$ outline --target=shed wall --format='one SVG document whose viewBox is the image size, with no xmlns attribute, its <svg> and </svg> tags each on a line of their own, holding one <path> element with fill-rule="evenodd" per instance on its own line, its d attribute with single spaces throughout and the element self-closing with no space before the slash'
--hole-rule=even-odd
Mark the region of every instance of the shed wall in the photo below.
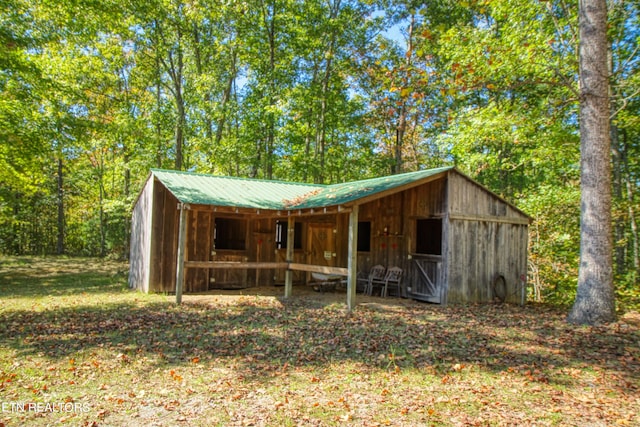
<svg viewBox="0 0 640 427">
<path fill-rule="evenodd" d="M 132 213 L 130 244 L 130 261 L 129 288 L 136 289 L 145 292 L 149 292 L 151 253 L 152 211 L 151 207 L 153 203 L 153 187 L 154 181 L 152 176 L 145 184 Z"/>
<path fill-rule="evenodd" d="M 424 256 L 416 254 L 416 220 L 428 218 L 443 218 L 446 212 L 446 197 L 447 179 L 443 177 L 416 187 L 384 197 L 362 205 L 360 209 L 359 221 L 371 221 L 371 252 L 358 252 L 358 270 L 362 275 L 366 275 L 373 265 L 380 264 L 388 268 L 395 266 L 403 268 L 402 292 L 404 296 L 408 295 L 407 288 L 411 288 L 415 291 L 414 283 L 419 276 L 417 264 L 424 265 Z M 442 256 L 429 256 L 429 260 L 437 258 L 436 263 L 442 261 Z"/>
<path fill-rule="evenodd" d="M 527 274 L 528 217 L 480 186 L 461 175 L 452 172 L 450 176 L 448 233 L 446 238 L 447 248 L 446 280 L 448 285 L 447 303 L 478 302 L 488 302 L 499 296 L 494 291 L 493 285 L 497 275 L 502 275 L 506 282 L 506 302 L 519 303 L 521 296 L 521 275 Z"/>
<path fill-rule="evenodd" d="M 150 291 L 157 292 L 175 292 L 179 213 L 177 207 L 178 201 L 164 186 L 159 183 L 153 187 L 152 222 L 150 280 Z"/>
<path fill-rule="evenodd" d="M 506 292 L 506 301 L 515 303 L 520 301 L 521 282 L 519 277 L 527 272 L 527 227 L 523 225 L 517 225 L 494 222 L 478 221 L 463 221 L 455 220 L 450 222 L 449 258 L 451 261 L 448 265 L 448 303 L 475 302 L 485 302 L 490 301 L 499 296 L 494 293 L 493 286 L 494 281 L 498 275 L 502 275 L 505 279 L 507 287 Z"/>
<path fill-rule="evenodd" d="M 187 211 L 187 224 L 186 259 L 190 261 L 209 261 L 212 248 L 213 233 L 212 228 L 213 216 L 210 211 L 194 210 Z M 199 292 L 208 291 L 210 275 L 208 269 L 186 269 L 185 274 L 185 292 Z"/>
<path fill-rule="evenodd" d="M 528 218 L 513 207 L 478 184 L 458 173 L 449 173 L 449 183 L 451 190 L 449 193 L 449 214 L 469 216 L 491 216 L 498 217 L 515 218 L 519 220 L 525 220 Z"/>
<path fill-rule="evenodd" d="M 366 252 L 358 252 L 358 269 L 362 275 L 366 276 L 371 267 L 379 264 L 386 267 L 397 266 L 404 269 L 407 250 L 407 225 L 405 210 L 406 195 L 402 193 L 398 193 L 361 205 L 359 213 L 359 222 L 371 222 L 370 251 Z M 345 263 L 348 250 L 346 237 L 348 232 L 347 227 L 348 215 L 345 215 L 344 232 L 339 235 L 345 236 L 344 243 Z"/>
</svg>

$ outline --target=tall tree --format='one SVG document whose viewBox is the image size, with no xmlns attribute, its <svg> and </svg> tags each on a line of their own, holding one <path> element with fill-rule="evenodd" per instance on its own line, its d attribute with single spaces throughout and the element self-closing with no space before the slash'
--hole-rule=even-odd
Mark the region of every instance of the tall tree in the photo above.
<svg viewBox="0 0 640 427">
<path fill-rule="evenodd" d="M 580 126 L 581 148 L 581 215 L 580 264 L 576 299 L 568 317 L 569 322 L 590 325 L 615 321 L 615 301 L 613 283 L 611 200 L 610 128 L 609 83 L 607 28 L 607 7 L 606 0 L 579 0 L 579 15 L 580 41 L 579 49 L 580 63 Z"/>
</svg>

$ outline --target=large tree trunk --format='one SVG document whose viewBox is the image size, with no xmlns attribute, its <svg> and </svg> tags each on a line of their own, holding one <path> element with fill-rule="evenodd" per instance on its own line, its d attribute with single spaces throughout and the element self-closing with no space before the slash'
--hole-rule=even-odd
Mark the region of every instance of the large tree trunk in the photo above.
<svg viewBox="0 0 640 427">
<path fill-rule="evenodd" d="M 580 0 L 579 9 L 580 43 L 580 126 L 581 148 L 581 226 L 580 259 L 577 296 L 568 318 L 568 322 L 590 325 L 615 321 L 615 301 L 613 285 L 612 235 L 611 212 L 611 166 L 607 49 L 607 11 L 606 0 Z"/>
</svg>

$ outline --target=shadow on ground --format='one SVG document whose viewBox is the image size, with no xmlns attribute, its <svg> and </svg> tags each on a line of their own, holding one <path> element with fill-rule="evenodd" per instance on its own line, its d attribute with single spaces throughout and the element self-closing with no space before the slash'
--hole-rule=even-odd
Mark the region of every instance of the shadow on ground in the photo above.
<svg viewBox="0 0 640 427">
<path fill-rule="evenodd" d="M 253 294 L 248 290 L 185 297 L 185 304 L 177 307 L 168 296 L 163 302 L 152 301 L 132 292 L 124 301 L 110 302 L 115 291 L 122 295 L 124 282 L 90 272 L 62 272 L 46 279 L 33 279 L 2 271 L 0 275 L 0 296 L 26 298 L 41 295 L 78 293 L 77 306 L 58 305 L 38 311 L 3 306 L 0 316 L 0 345 L 14 349 L 19 357 L 39 355 L 54 359 L 68 358 L 77 353 L 107 348 L 130 357 L 151 356 L 152 363 L 183 365 L 197 357 L 203 360 L 233 359 L 236 364 L 244 364 L 248 371 L 275 368 L 285 364 L 318 366 L 349 361 L 382 368 L 396 366 L 411 368 L 431 368 L 445 372 L 457 364 L 473 365 L 489 371 L 540 367 L 539 381 L 561 381 L 557 378 L 544 378 L 545 367 L 593 366 L 618 373 L 628 386 L 637 387 L 640 380 L 640 332 L 637 324 L 622 322 L 603 328 L 582 328 L 565 324 L 563 312 L 544 306 L 485 305 L 441 307 L 398 299 L 358 298 L 361 303 L 352 314 L 345 311 L 344 294 L 317 294 L 294 288 L 294 297 L 288 300 L 281 299 L 282 288 L 260 288 Z M 87 293 L 87 304 L 79 292 Z"/>
</svg>

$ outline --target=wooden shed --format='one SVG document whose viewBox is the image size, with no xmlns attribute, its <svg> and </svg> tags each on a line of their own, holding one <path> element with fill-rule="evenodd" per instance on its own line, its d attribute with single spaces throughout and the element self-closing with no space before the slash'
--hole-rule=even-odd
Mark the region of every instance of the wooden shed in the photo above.
<svg viewBox="0 0 640 427">
<path fill-rule="evenodd" d="M 373 265 L 396 266 L 402 268 L 401 296 L 436 303 L 488 302 L 497 298 L 510 302 L 521 302 L 527 270 L 527 248 L 530 217 L 455 168 L 446 167 L 334 185 L 317 185 L 246 179 L 162 170 L 152 170 L 134 206 L 132 220 L 129 285 L 142 291 L 175 293 L 179 302 L 183 292 L 194 293 L 215 289 L 284 284 L 284 296 L 291 296 L 295 284 L 306 284 L 313 273 L 342 276 L 347 284 L 347 304 L 350 309 L 355 305 L 358 278 L 365 277 Z"/>
</svg>

